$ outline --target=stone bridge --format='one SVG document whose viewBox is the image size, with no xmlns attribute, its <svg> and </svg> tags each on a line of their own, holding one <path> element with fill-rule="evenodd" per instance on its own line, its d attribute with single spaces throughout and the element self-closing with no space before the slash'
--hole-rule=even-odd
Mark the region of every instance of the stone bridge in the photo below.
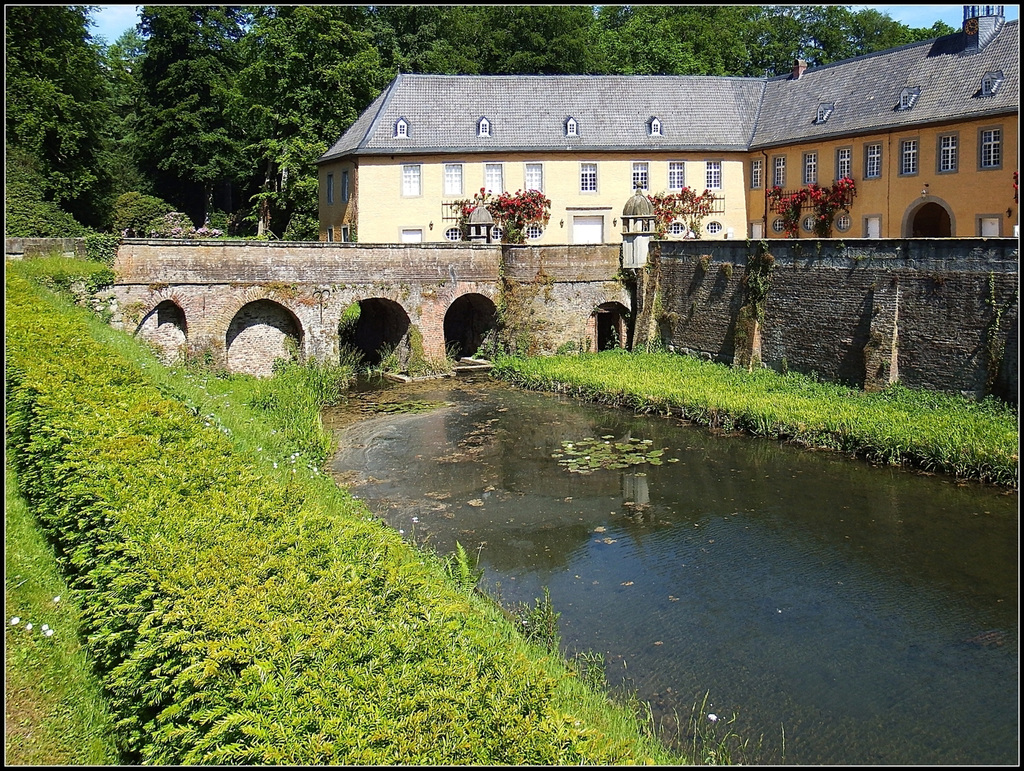
<svg viewBox="0 0 1024 771">
<path fill-rule="evenodd" d="M 497 308 L 516 301 L 520 322 L 528 325 L 537 352 L 552 351 L 568 343 L 590 350 L 627 343 L 631 298 L 628 288 L 616 279 L 620 264 L 619 245 L 574 245 L 539 247 L 480 244 L 387 244 L 127 239 L 120 245 L 114 265 L 117 281 L 104 297 L 114 311 L 112 323 L 154 344 L 168 360 L 184 354 L 206 357 L 231 371 L 268 375 L 276 359 L 291 357 L 337 363 L 344 347 L 356 348 L 371 365 L 393 349 L 405 356 L 420 350 L 424 358 L 472 356 L 497 322 Z"/>
</svg>

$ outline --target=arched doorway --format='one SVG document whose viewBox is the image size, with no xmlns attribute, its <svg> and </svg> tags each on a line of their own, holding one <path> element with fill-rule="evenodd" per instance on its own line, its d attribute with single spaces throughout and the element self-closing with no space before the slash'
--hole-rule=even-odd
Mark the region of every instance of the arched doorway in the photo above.
<svg viewBox="0 0 1024 771">
<path fill-rule="evenodd" d="M 917 238 L 931 238 L 952 237 L 952 225 L 949 212 L 942 204 L 932 201 L 924 203 L 910 213 L 907 219 L 904 229 L 904 237 Z"/>
<path fill-rule="evenodd" d="M 235 315 L 228 328 L 226 336 L 226 356 L 229 371 L 245 373 L 265 377 L 272 375 L 274 362 L 279 359 L 296 359 L 301 353 L 302 335 L 301 325 L 298 320 L 288 309 L 273 301 L 264 299 L 247 303 Z"/>
<path fill-rule="evenodd" d="M 404 364 L 408 357 L 408 334 L 410 327 L 410 320 L 404 308 L 397 302 L 384 298 L 368 298 L 352 304 L 342 315 L 339 327 L 339 348 L 355 350 L 361 358 L 361 363 L 367 366 L 375 366 L 381 363 L 385 356 L 397 350 Z"/>
<path fill-rule="evenodd" d="M 459 297 L 451 304 L 445 315 L 443 327 L 446 351 L 456 359 L 476 354 L 488 333 L 496 327 L 497 309 L 493 302 L 484 295 L 471 293 Z"/>
<path fill-rule="evenodd" d="M 154 346 L 159 351 L 160 359 L 166 363 L 171 363 L 178 359 L 184 352 L 187 340 L 187 326 L 184 311 L 173 300 L 164 300 L 145 316 L 135 331 L 135 335 Z"/>
<path fill-rule="evenodd" d="M 627 320 L 629 315 L 628 309 L 619 302 L 608 302 L 600 305 L 596 308 L 593 315 L 594 333 L 594 338 L 597 351 L 619 348 L 630 348 L 629 331 Z"/>
</svg>

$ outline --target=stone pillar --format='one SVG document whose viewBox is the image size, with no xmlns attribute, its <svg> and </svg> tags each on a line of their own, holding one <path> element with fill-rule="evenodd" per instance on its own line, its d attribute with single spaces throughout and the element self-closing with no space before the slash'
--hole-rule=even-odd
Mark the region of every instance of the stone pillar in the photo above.
<svg viewBox="0 0 1024 771">
<path fill-rule="evenodd" d="M 872 304 L 869 339 L 864 349 L 865 367 L 864 391 L 879 391 L 899 380 L 898 365 L 898 338 L 899 284 L 894 282 L 882 287 L 876 286 L 872 292 Z"/>
</svg>

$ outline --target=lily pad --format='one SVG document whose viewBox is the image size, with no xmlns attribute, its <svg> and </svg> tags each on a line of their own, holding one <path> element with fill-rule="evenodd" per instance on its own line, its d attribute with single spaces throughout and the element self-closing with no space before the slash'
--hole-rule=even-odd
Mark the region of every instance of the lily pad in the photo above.
<svg viewBox="0 0 1024 771">
<path fill-rule="evenodd" d="M 642 464 L 661 465 L 665 449 L 650 450 L 653 440 L 645 439 L 632 439 L 614 442 L 609 441 L 612 437 L 605 435 L 599 439 L 587 438 L 574 442 L 562 441 L 562 451 L 553 453 L 552 457 L 572 473 L 587 474 L 599 469 L 608 469 L 615 470 Z"/>
</svg>

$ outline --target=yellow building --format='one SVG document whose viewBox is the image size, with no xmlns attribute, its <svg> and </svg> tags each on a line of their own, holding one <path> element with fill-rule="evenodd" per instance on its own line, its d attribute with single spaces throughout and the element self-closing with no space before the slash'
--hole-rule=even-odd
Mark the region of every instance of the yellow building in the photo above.
<svg viewBox="0 0 1024 771">
<path fill-rule="evenodd" d="M 1018 221 L 1016 187 L 1019 117 L 1019 22 L 1004 22 L 1002 6 L 965 6 L 964 27 L 956 34 L 810 69 L 798 61 L 789 75 L 766 79 L 692 76 L 477 76 L 399 75 L 319 161 L 321 240 L 373 243 L 458 241 L 465 238 L 456 204 L 483 190 L 495 193 L 539 189 L 551 202 L 550 222 L 527 233 L 527 244 L 620 243 L 622 207 L 637 187 L 649 193 L 711 190 L 716 204 L 696 235 L 681 222 L 672 223 L 667 238 L 785 238 L 782 215 L 768 195 L 773 186 L 790 193 L 814 184 L 827 188 L 842 176 L 854 180 L 856 195 L 831 223 L 833 237 L 869 238 L 1015 235 Z M 799 236 L 812 237 L 813 209 L 801 210 Z"/>
</svg>

